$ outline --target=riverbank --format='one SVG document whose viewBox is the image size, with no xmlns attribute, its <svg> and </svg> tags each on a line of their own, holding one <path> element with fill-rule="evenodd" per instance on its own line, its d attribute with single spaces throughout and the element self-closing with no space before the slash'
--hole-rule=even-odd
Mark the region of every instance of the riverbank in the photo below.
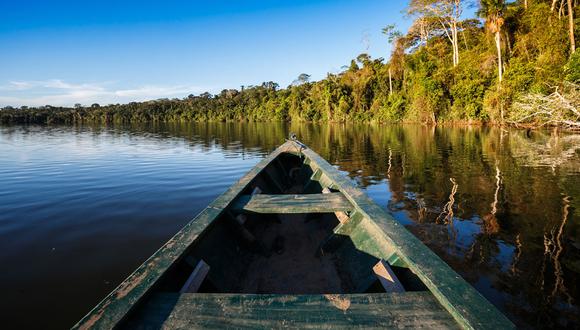
<svg viewBox="0 0 580 330">
<path fill-rule="evenodd" d="M 8 126 L 15 125 L 86 125 L 90 126 L 99 125 L 144 125 L 210 123 L 286 123 L 330 125 L 418 125 L 430 127 L 509 127 L 528 130 L 547 129 L 554 129 L 568 131 L 578 131 L 579 127 L 566 125 L 559 123 L 539 123 L 535 122 L 521 123 L 513 123 L 494 121 L 472 120 L 447 120 L 436 122 L 429 121 L 425 122 L 414 120 L 384 121 L 373 120 L 363 121 L 319 121 L 297 120 L 252 120 L 246 119 L 196 120 L 181 119 L 175 120 L 168 120 L 156 118 L 145 120 L 131 120 L 132 116 L 120 118 L 115 115 L 105 115 L 100 119 L 93 116 L 79 115 L 79 112 L 71 109 L 60 109 L 55 112 L 51 109 L 41 109 L 29 110 L 9 109 L 0 111 L 0 125 Z"/>
</svg>

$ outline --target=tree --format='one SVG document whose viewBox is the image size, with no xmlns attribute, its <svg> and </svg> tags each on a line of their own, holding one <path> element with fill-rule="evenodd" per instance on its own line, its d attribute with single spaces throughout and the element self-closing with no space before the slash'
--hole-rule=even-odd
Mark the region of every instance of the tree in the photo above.
<svg viewBox="0 0 580 330">
<path fill-rule="evenodd" d="M 503 74 L 503 70 L 501 46 L 501 29 L 504 23 L 503 15 L 505 10 L 505 0 L 480 0 L 480 5 L 479 16 L 484 18 L 486 22 L 485 25 L 488 30 L 489 31 L 494 34 L 496 48 L 497 52 L 498 70 L 498 76 L 499 82 L 501 85 Z"/>
<path fill-rule="evenodd" d="M 463 0 L 411 0 L 407 11 L 411 15 L 419 16 L 418 17 L 415 23 L 421 25 L 434 21 L 440 24 L 444 34 L 449 40 L 451 42 L 453 54 L 453 67 L 457 66 L 459 63 L 459 38 L 458 36 L 459 24 L 463 10 Z"/>
<path fill-rule="evenodd" d="M 355 60 L 351 60 L 350 65 L 348 70 L 351 72 L 355 72 L 359 70 L 359 68 Z"/>
<path fill-rule="evenodd" d="M 371 57 L 366 53 L 362 53 L 358 55 L 356 59 L 358 63 L 362 64 L 364 66 L 362 67 L 368 66 L 371 61 Z"/>
<path fill-rule="evenodd" d="M 571 0 L 552 0 L 551 11 L 554 12 L 559 1 L 560 4 L 558 12 L 559 19 L 563 15 L 564 9 L 564 4 L 568 5 L 567 6 L 568 14 L 568 30 L 570 41 L 570 57 L 575 51 L 575 47 L 574 24 L 574 2 Z"/>
<path fill-rule="evenodd" d="M 391 46 L 401 38 L 402 38 L 403 34 L 398 30 L 397 30 L 395 25 L 387 25 L 386 27 L 382 29 L 382 33 L 386 35 L 387 37 L 388 42 Z M 388 71 L 389 77 L 389 95 L 392 95 L 393 91 L 392 76 L 392 66 L 390 62 L 389 65 Z M 395 50 L 393 50 L 394 54 Z M 393 57 L 392 55 L 391 58 Z"/>
<path fill-rule="evenodd" d="M 574 11 L 573 7 L 572 0 L 567 0 L 568 11 L 569 23 L 569 30 L 571 55 L 574 54 L 575 50 L 574 26 Z"/>
<path fill-rule="evenodd" d="M 293 82 L 292 85 L 296 85 L 295 86 L 303 84 L 309 82 L 311 75 L 305 73 L 301 73 Z"/>
<path fill-rule="evenodd" d="M 262 87 L 269 90 L 276 91 L 279 86 L 279 84 L 272 81 L 267 81 L 269 82 L 264 82 L 262 83 Z"/>
</svg>

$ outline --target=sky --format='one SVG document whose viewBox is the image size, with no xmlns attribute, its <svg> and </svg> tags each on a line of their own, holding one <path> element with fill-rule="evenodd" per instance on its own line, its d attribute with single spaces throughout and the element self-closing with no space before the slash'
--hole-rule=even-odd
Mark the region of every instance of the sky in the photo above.
<svg viewBox="0 0 580 330">
<path fill-rule="evenodd" d="M 335 73 L 359 54 L 365 52 L 376 58 L 389 56 L 390 48 L 380 30 L 388 24 L 396 24 L 404 32 L 410 23 L 402 13 L 408 1 L 380 0 L 262 0 L 164 1 L 56 0 L 50 1 L 0 0 L 0 106 L 82 105 L 123 103 L 163 98 L 180 98 L 205 92 L 218 93 L 223 89 L 260 84 L 265 81 L 273 81 L 287 87 L 300 73 L 310 74 L 312 80 L 323 79 L 328 72 Z"/>
</svg>

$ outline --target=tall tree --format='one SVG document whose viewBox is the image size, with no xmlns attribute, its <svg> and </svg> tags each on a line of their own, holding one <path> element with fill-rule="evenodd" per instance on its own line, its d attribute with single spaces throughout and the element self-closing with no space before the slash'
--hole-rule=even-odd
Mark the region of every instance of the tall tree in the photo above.
<svg viewBox="0 0 580 330">
<path fill-rule="evenodd" d="M 572 0 L 567 0 L 568 11 L 569 23 L 569 34 L 570 38 L 571 50 L 570 56 L 575 53 L 575 48 L 574 27 L 574 10 Z"/>
<path fill-rule="evenodd" d="M 403 36 L 401 32 L 400 31 L 396 29 L 395 25 L 388 25 L 384 28 L 383 28 L 382 32 L 387 36 L 388 42 L 391 46 L 399 39 Z M 389 62 L 388 75 L 389 73 L 389 95 L 392 95 L 393 91 L 392 77 L 393 73 L 392 66 L 392 62 L 393 56 L 391 56 L 391 60 Z M 393 52 L 394 54 L 394 49 Z"/>
<path fill-rule="evenodd" d="M 453 52 L 453 67 L 457 66 L 459 63 L 459 24 L 463 10 L 463 6 L 464 0 L 411 0 L 407 10 L 410 15 L 415 15 L 420 22 L 437 21 L 441 26 L 445 35 L 451 43 Z"/>
<path fill-rule="evenodd" d="M 485 25 L 490 32 L 494 34 L 495 43 L 497 52 L 498 70 L 498 75 L 499 83 L 501 84 L 503 76 L 503 65 L 501 47 L 501 29 L 504 23 L 503 15 L 505 10 L 505 0 L 480 0 L 480 6 L 479 15 L 484 18 L 486 22 Z"/>
<path fill-rule="evenodd" d="M 570 57 L 575 51 L 575 47 L 574 24 L 574 0 L 552 0 L 551 11 L 554 12 L 558 3 L 560 4 L 558 12 L 558 16 L 560 20 L 564 12 L 564 5 L 568 6 L 567 7 L 568 15 L 568 25 L 570 44 Z"/>
<path fill-rule="evenodd" d="M 305 73 L 301 73 L 292 83 L 292 85 L 296 85 L 295 86 L 304 84 L 308 82 L 309 82 L 311 75 Z"/>
</svg>

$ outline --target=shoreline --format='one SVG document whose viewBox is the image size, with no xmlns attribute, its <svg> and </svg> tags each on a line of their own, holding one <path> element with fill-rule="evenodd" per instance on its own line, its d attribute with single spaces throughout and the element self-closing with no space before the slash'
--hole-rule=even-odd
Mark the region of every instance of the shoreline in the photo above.
<svg viewBox="0 0 580 330">
<path fill-rule="evenodd" d="M 224 123 L 244 123 L 248 124 L 261 123 L 265 124 L 271 123 L 331 125 L 377 125 L 381 126 L 394 125 L 415 125 L 427 127 L 462 127 L 469 128 L 474 127 L 505 128 L 525 130 L 553 130 L 576 133 L 580 133 L 580 130 L 560 125 L 554 125 L 512 124 L 489 121 L 467 120 L 447 120 L 435 123 L 429 122 L 427 123 L 414 120 L 388 121 L 321 121 L 293 120 L 253 120 L 244 119 L 240 120 L 159 120 L 137 121 L 114 121 L 92 120 L 77 120 L 70 122 L 57 121 L 55 122 L 0 122 L 0 127 L 21 126 L 66 126 L 99 125 L 104 126 L 127 125 L 169 124 L 213 123 L 211 124 Z"/>
</svg>

